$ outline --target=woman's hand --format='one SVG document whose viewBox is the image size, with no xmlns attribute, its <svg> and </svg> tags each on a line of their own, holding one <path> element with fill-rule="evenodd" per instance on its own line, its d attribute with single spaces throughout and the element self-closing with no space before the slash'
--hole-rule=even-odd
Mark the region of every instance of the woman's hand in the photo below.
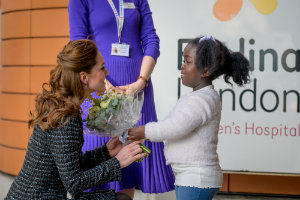
<svg viewBox="0 0 300 200">
<path fill-rule="evenodd" d="M 119 137 L 117 136 L 112 138 L 111 138 L 107 144 L 106 142 L 106 146 L 108 150 L 109 154 L 111 157 L 117 155 L 122 148 L 123 146 L 122 142 L 119 141 Z"/>
<path fill-rule="evenodd" d="M 128 145 L 124 146 L 116 156 L 115 156 L 118 161 L 119 161 L 121 169 L 122 168 L 126 167 L 129 165 L 133 162 L 147 155 L 145 154 L 147 153 L 141 153 L 142 151 L 142 149 L 139 144 L 142 141 L 134 141 Z"/>
<path fill-rule="evenodd" d="M 129 132 L 129 136 L 128 139 L 131 140 L 138 140 L 145 139 L 145 126 L 140 126 L 138 127 L 129 129 L 128 134 Z"/>
<path fill-rule="evenodd" d="M 114 90 L 116 93 L 121 94 L 125 94 L 125 92 L 121 89 L 117 87 L 113 87 L 112 90 Z"/>
<path fill-rule="evenodd" d="M 111 90 L 113 90 L 117 93 L 123 94 L 125 92 L 123 90 L 117 87 L 114 87 L 106 78 L 105 80 L 105 85 L 106 91 Z"/>
<path fill-rule="evenodd" d="M 123 94 L 127 94 L 126 95 L 133 93 L 141 91 L 145 86 L 146 84 L 144 80 L 140 79 L 137 80 L 137 81 L 128 85 L 120 86 L 116 87 L 120 89 L 125 93 Z"/>
</svg>

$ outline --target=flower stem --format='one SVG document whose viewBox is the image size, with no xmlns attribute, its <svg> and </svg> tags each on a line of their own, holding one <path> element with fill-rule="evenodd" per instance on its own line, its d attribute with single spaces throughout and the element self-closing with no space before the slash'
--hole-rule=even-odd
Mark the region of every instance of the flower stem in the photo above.
<svg viewBox="0 0 300 200">
<path fill-rule="evenodd" d="M 147 158 L 151 152 L 151 150 L 144 145 L 140 143 L 139 144 L 142 149 L 142 153 L 146 153 L 145 159 L 146 158 Z M 138 163 L 139 163 L 143 161 L 143 158 L 141 158 L 135 161 Z"/>
</svg>

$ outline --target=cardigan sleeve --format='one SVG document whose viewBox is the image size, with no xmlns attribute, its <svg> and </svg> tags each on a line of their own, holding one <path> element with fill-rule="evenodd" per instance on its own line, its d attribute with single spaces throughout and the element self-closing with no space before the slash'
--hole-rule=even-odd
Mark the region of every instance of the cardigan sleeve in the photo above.
<svg viewBox="0 0 300 200">
<path fill-rule="evenodd" d="M 144 56 L 150 56 L 156 61 L 160 54 L 159 47 L 160 40 L 159 39 L 158 35 L 156 34 L 156 30 L 155 30 L 151 11 L 147 0 L 138 0 L 139 4 L 140 18 L 141 16 L 140 27 L 140 37 L 144 51 Z"/>
<path fill-rule="evenodd" d="M 176 105 L 167 117 L 161 121 L 148 123 L 145 127 L 145 137 L 153 141 L 160 141 L 178 138 L 182 137 L 191 133 L 193 130 L 202 125 L 212 118 L 217 108 L 216 102 L 208 95 L 201 95 L 195 96 L 189 95 L 178 101 Z"/>
<path fill-rule="evenodd" d="M 89 15 L 89 11 L 86 0 L 70 0 L 68 6 L 69 20 L 70 41 L 71 40 L 84 39 L 86 39 L 90 33 L 89 32 L 89 20 L 88 22 Z"/>
<path fill-rule="evenodd" d="M 62 127 L 58 127 L 49 132 L 49 148 L 51 152 L 56 165 L 63 184 L 69 193 L 75 198 L 79 196 L 81 192 L 89 188 L 105 183 L 113 181 L 119 181 L 121 178 L 121 172 L 120 165 L 117 159 L 114 157 L 105 161 L 93 168 L 86 170 L 82 167 L 81 161 L 83 160 L 81 151 L 82 145 L 82 134 L 80 120 L 76 118 L 71 118 L 67 124 Z"/>
</svg>

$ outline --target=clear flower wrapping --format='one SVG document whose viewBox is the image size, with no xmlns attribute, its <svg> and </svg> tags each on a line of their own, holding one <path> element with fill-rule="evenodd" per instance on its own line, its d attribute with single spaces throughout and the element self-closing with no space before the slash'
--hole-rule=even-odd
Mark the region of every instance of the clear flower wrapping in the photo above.
<svg viewBox="0 0 300 200">
<path fill-rule="evenodd" d="M 124 143 L 128 143 L 127 139 L 128 133 L 128 129 L 135 127 L 141 116 L 141 112 L 143 104 L 144 98 L 144 92 L 142 91 L 128 95 L 120 94 L 117 93 L 113 90 L 109 90 L 102 94 L 97 94 L 99 98 L 94 98 L 93 96 L 89 96 L 89 100 L 91 104 L 91 108 L 88 108 L 88 112 L 87 117 L 82 121 L 86 122 L 86 126 L 87 128 L 83 131 L 87 134 L 94 134 L 103 136 L 108 137 L 112 137 L 119 136 L 120 140 Z M 143 150 L 142 152 L 146 153 L 146 158 L 152 151 L 142 144 L 139 144 Z M 141 158 L 135 162 L 139 162 L 143 161 L 143 158 Z"/>
<path fill-rule="evenodd" d="M 109 90 L 102 94 L 96 94 L 101 98 L 94 98 L 90 95 L 89 99 L 91 106 L 88 110 L 87 116 L 84 120 L 86 124 L 87 129 L 85 129 L 85 133 L 90 134 L 94 134 L 109 137 L 113 137 L 122 135 L 125 131 L 129 129 L 134 127 L 139 120 L 141 116 L 141 111 L 143 104 L 144 99 L 144 95 L 143 91 L 127 95 L 117 93 L 113 90 Z"/>
</svg>

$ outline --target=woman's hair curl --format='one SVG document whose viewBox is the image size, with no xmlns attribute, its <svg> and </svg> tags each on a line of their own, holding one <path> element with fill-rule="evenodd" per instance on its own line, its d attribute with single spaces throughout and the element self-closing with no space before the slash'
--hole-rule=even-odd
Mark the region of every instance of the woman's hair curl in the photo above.
<svg viewBox="0 0 300 200">
<path fill-rule="evenodd" d="M 98 53 L 97 46 L 90 40 L 85 39 L 83 40 L 78 40 L 70 41 L 57 56 L 57 66 L 51 70 L 49 83 L 44 83 L 42 86 L 42 93 L 38 94 L 35 100 L 35 108 L 34 113 L 30 112 L 29 127 L 39 125 L 42 130 L 45 130 L 66 124 L 70 118 L 75 116 L 79 116 L 81 111 L 80 105 L 81 101 L 84 97 L 84 89 L 80 79 L 80 72 L 90 73 L 92 68 L 96 65 L 96 58 Z"/>
</svg>

